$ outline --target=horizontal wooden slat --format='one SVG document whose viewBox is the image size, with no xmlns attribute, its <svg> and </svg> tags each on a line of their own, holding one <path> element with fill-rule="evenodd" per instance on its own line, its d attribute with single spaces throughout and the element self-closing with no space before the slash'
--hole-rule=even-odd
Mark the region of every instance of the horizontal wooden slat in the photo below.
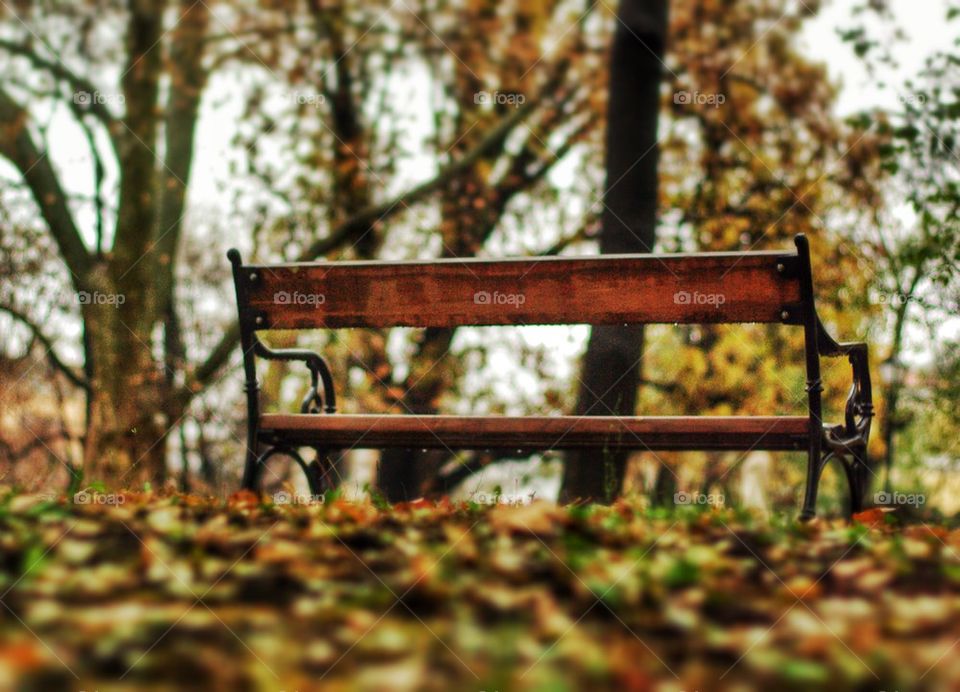
<svg viewBox="0 0 960 692">
<path fill-rule="evenodd" d="M 787 450 L 800 448 L 807 438 L 810 422 L 808 417 L 605 417 L 557 416 L 553 417 L 456 416 L 442 415 L 268 414 L 260 417 L 261 433 L 269 439 L 271 432 L 276 431 L 286 440 L 304 444 L 320 444 L 336 448 L 382 448 L 391 447 L 469 449 L 517 449 L 528 450 L 594 448 L 649 450 Z"/>
<path fill-rule="evenodd" d="M 240 274 L 246 299 L 259 318 L 255 328 L 444 327 L 471 325 L 781 322 L 784 310 L 795 312 L 800 299 L 796 254 L 759 252 L 682 255 L 630 255 L 576 258 L 523 258 L 503 260 L 443 260 L 428 262 L 325 262 L 296 265 L 246 266 Z"/>
</svg>

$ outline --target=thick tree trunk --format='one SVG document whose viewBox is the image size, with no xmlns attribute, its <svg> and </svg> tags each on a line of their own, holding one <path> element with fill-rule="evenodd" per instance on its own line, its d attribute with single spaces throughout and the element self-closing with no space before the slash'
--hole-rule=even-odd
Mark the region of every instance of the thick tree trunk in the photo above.
<svg viewBox="0 0 960 692">
<path fill-rule="evenodd" d="M 171 422 L 168 392 L 161 370 L 150 351 L 149 339 L 134 333 L 125 317 L 126 295 L 99 292 L 100 300 L 112 298 L 113 302 L 85 304 L 82 310 L 88 337 L 92 391 L 84 457 L 84 477 L 86 482 L 99 481 L 112 488 L 139 487 L 145 482 L 160 484 L 165 478 L 165 460 L 167 428 Z M 124 300 L 123 304 L 117 305 L 116 300 Z"/>
<path fill-rule="evenodd" d="M 170 30 L 169 65 L 165 68 L 158 45 L 164 37 L 163 3 L 132 2 L 126 35 L 127 65 L 121 80 L 126 109 L 118 153 L 121 170 L 117 233 L 110 256 L 95 259 L 95 266 L 85 273 L 83 284 L 89 285 L 82 311 L 87 344 L 87 368 L 92 384 L 84 463 L 85 479 L 101 481 L 110 487 L 140 487 L 145 481 L 160 485 L 166 478 L 166 437 L 180 418 L 187 401 L 175 392 L 174 370 L 182 366 L 183 350 L 174 303 L 176 256 L 193 156 L 193 142 L 200 100 L 208 72 L 202 67 L 203 41 L 209 22 L 209 9 L 202 3 L 180 0 L 177 24 Z M 162 114 L 158 107 L 163 70 L 168 68 L 173 86 Z M 161 166 L 152 147 L 163 132 L 165 156 Z M 164 344 L 154 344 L 155 328 L 165 326 Z"/>
<path fill-rule="evenodd" d="M 118 136 L 119 188 L 116 235 L 110 255 L 96 258 L 92 269 L 84 274 L 81 301 L 92 389 L 84 459 L 85 480 L 99 480 L 111 487 L 134 487 L 145 481 L 161 481 L 165 474 L 165 454 L 167 386 L 162 374 L 163 355 L 154 353 L 151 345 L 159 307 L 168 305 L 169 293 L 159 291 L 156 281 L 158 263 L 153 241 L 157 236 L 157 202 L 160 196 L 157 159 L 151 144 L 156 142 L 159 124 L 157 109 L 162 66 L 162 50 L 152 50 L 163 39 L 163 6 L 144 2 L 132 2 L 126 29 L 127 67 L 120 80 L 125 106 L 124 129 Z"/>
<path fill-rule="evenodd" d="M 606 142 L 606 184 L 600 241 L 601 254 L 651 252 L 655 240 L 658 164 L 657 132 L 660 103 L 659 93 L 667 28 L 667 0 L 623 0 L 619 9 L 619 20 L 613 40 L 610 65 L 610 88 Z M 582 367 L 581 384 L 576 410 L 579 415 L 634 415 L 640 379 L 643 326 L 600 326 L 593 328 Z M 560 500 L 565 501 L 580 499 L 608 502 L 621 491 L 628 455 L 588 451 L 567 454 Z"/>
</svg>

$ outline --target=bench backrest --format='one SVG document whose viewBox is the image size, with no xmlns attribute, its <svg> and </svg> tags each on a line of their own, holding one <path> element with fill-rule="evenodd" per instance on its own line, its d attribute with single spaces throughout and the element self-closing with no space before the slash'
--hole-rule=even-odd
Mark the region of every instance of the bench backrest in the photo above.
<svg viewBox="0 0 960 692">
<path fill-rule="evenodd" d="M 769 252 L 625 255 L 569 258 L 465 259 L 386 262 L 348 261 L 261 265 L 241 265 L 237 251 L 231 251 L 242 315 L 253 330 L 360 327 L 449 327 L 479 325 L 707 323 L 801 323 L 803 309 L 802 264 L 810 259 L 795 252 Z"/>
</svg>

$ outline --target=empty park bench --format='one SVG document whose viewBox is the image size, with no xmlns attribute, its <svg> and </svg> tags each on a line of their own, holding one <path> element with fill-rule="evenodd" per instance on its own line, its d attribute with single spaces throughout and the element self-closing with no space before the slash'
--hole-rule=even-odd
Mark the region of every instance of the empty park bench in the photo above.
<svg viewBox="0 0 960 692">
<path fill-rule="evenodd" d="M 275 454 L 287 454 L 304 469 L 314 494 L 321 492 L 321 462 L 334 450 L 395 448 L 494 449 L 534 451 L 583 448 L 656 451 L 803 450 L 807 452 L 806 486 L 801 518 L 814 517 L 820 474 L 830 459 L 841 461 L 849 487 L 851 512 L 860 511 L 866 468 L 866 448 L 873 412 L 867 350 L 865 343 L 838 343 L 828 335 L 816 312 L 808 240 L 801 234 L 795 238 L 796 252 L 780 251 L 493 259 L 449 259 L 422 261 L 348 261 L 244 265 L 237 250 L 230 250 L 237 298 L 248 412 L 248 435 L 243 487 L 256 491 L 265 462 Z M 322 356 L 306 349 L 269 349 L 257 336 L 262 330 L 572 324 L 735 324 L 740 323 L 778 323 L 803 327 L 808 415 L 798 416 L 477 416 L 337 413 L 333 378 Z M 311 373 L 311 387 L 298 413 L 262 413 L 256 369 L 257 359 L 303 361 Z M 823 424 L 820 357 L 847 356 L 852 366 L 852 383 L 841 424 Z M 298 451 L 306 446 L 317 449 L 317 460 L 306 463 Z"/>
</svg>

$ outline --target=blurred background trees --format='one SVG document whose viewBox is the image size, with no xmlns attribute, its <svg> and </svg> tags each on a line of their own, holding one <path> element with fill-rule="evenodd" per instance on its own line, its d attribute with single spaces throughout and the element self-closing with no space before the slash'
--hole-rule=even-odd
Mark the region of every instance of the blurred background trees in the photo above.
<svg viewBox="0 0 960 692">
<path fill-rule="evenodd" d="M 3 411 L 0 453 L 7 479 L 43 487 L 85 467 L 87 478 L 126 484 L 175 478 L 184 486 L 218 491 L 235 489 L 241 457 L 243 415 L 233 301 L 224 251 L 232 245 L 254 260 L 489 256 L 596 252 L 602 221 L 609 53 L 618 22 L 612 6 L 568 2 L 185 2 L 21 2 L 0 10 L 0 334 Z M 845 119 L 834 112 L 837 93 L 821 57 L 804 52 L 799 39 L 821 4 L 672 1 L 659 87 L 657 251 L 785 248 L 798 231 L 812 237 L 821 309 L 833 333 L 876 343 L 874 373 L 884 373 L 872 458 L 879 463 L 890 449 L 896 465 L 955 464 L 957 347 L 937 327 L 957 311 L 955 205 L 956 57 L 939 55 L 891 107 Z M 587 328 L 527 330 L 393 330 L 268 336 L 273 346 L 302 344 L 328 353 L 347 411 L 560 413 L 576 410 Z M 634 409 L 640 414 L 800 412 L 804 396 L 799 334 L 776 327 L 664 327 L 647 328 Z M 416 451 L 346 456 L 340 469 L 345 477 L 368 480 L 391 500 L 452 491 L 478 472 L 501 465 L 560 480 L 550 454 L 524 466 L 482 452 L 454 457 Z M 627 490 L 669 499 L 677 487 L 731 487 L 745 457 L 719 454 L 637 454 L 615 476 Z M 261 374 L 269 407 L 291 407 L 307 384 L 301 372 L 276 363 Z M 885 42 L 858 26 L 842 28 L 852 49 L 880 73 L 886 64 L 874 54 Z M 849 384 L 847 363 L 824 362 L 829 412 L 836 416 Z M 771 482 L 773 501 L 792 502 L 792 489 Z M 278 467 L 276 483 L 295 477 Z M 918 333 L 938 335 L 918 346 Z"/>
<path fill-rule="evenodd" d="M 658 205 L 658 187 L 660 95 L 668 28 L 668 1 L 646 2 L 625 0 L 620 4 L 610 50 L 607 118 L 605 140 L 605 179 L 597 245 L 602 254 L 649 253 L 655 249 Z M 634 415 L 642 372 L 644 325 L 623 325 L 593 326 L 583 359 L 575 408 L 577 415 Z M 565 502 L 576 500 L 610 501 L 621 494 L 629 454 L 623 452 L 599 455 L 596 450 L 570 452 L 566 455 L 560 499 Z"/>
<path fill-rule="evenodd" d="M 960 313 L 960 283 L 957 278 L 960 252 L 958 127 L 960 112 L 960 55 L 956 39 L 949 50 L 936 51 L 927 57 L 918 73 L 901 82 L 889 79 L 897 65 L 897 48 L 904 40 L 886 3 L 871 3 L 855 8 L 852 25 L 842 33 L 871 74 L 891 95 L 892 108 L 863 111 L 850 119 L 860 129 L 872 128 L 877 150 L 876 167 L 864 172 L 877 180 L 885 197 L 873 216 L 853 232 L 852 239 L 860 246 L 871 289 L 865 301 L 882 307 L 870 329 L 880 343 L 879 368 L 883 407 L 879 427 L 884 471 L 883 489 L 888 492 L 901 488 L 933 494 L 935 503 L 955 507 L 955 492 L 951 476 L 957 469 L 958 412 L 957 387 L 958 348 L 957 317 Z M 960 3 L 945 2 L 944 17 L 954 35 L 957 31 Z"/>
</svg>

